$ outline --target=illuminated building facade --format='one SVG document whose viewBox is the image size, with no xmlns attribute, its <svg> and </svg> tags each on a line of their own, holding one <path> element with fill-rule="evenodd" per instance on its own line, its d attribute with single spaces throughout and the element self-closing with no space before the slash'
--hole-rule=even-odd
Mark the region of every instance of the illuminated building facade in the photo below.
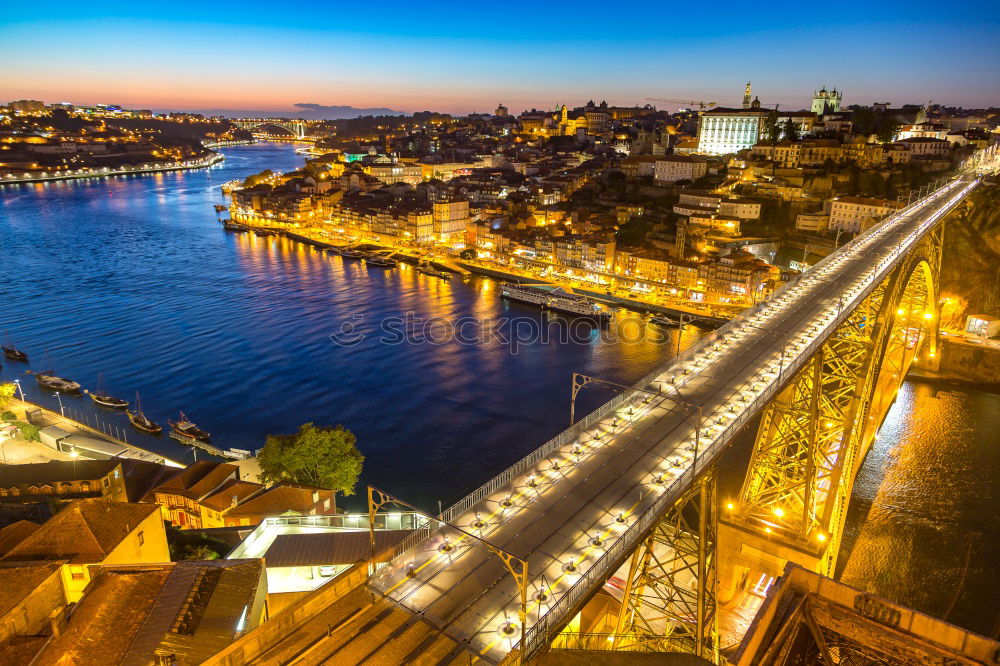
<svg viewBox="0 0 1000 666">
<path fill-rule="evenodd" d="M 717 155 L 728 154 L 751 148 L 759 141 L 762 123 L 767 114 L 766 110 L 761 112 L 759 100 L 754 100 L 749 110 L 718 109 L 706 112 L 701 116 L 698 131 L 698 152 L 706 154 Z"/>
</svg>

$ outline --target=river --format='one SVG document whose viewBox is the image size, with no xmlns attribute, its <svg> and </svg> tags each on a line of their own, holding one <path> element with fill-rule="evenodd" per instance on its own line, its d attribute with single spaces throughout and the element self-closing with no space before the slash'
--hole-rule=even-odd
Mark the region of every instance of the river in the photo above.
<svg viewBox="0 0 1000 666">
<path fill-rule="evenodd" d="M 293 240 L 224 232 L 211 206 L 223 201 L 220 184 L 268 168 L 288 172 L 304 163 L 290 144 L 265 144 L 225 148 L 226 162 L 204 170 L 0 188 L 0 246 L 5 278 L 0 283 L 0 329 L 32 358 L 30 366 L 4 361 L 0 378 L 21 378 L 27 398 L 58 410 L 57 398 L 38 389 L 24 370 L 48 367 L 93 389 L 102 375 L 104 389 L 129 400 L 140 390 L 144 411 L 162 426 L 181 411 L 213 435 L 213 445 L 256 450 L 268 434 L 293 432 L 301 423 L 341 424 L 353 431 L 366 458 L 358 494 L 346 501 L 355 508 L 363 506 L 364 485 L 371 484 L 429 509 L 459 498 L 568 425 L 571 373 L 579 372 L 623 383 L 636 379 L 672 354 L 675 346 L 651 324 L 625 326 L 629 340 L 617 342 L 591 324 L 543 314 L 534 307 L 501 300 L 494 280 L 476 277 L 445 282 L 405 267 L 387 271 L 330 255 Z M 129 441 L 182 461 L 191 461 L 194 451 L 166 437 L 148 437 L 130 429 L 124 415 L 93 407 L 88 397 L 61 397 L 67 413 L 129 431 Z M 531 340 L 513 347 L 503 340 L 514 334 L 513 320 L 522 338 L 543 324 L 561 327 L 568 339 Z M 591 386 L 580 394 L 577 414 L 584 414 L 611 395 L 609 390 Z M 330 336 L 352 326 L 367 338 L 351 346 L 336 345 Z M 410 341 L 390 345 L 403 326 L 389 319 L 412 313 Z M 483 345 L 465 342 L 495 330 Z M 448 324 L 468 322 L 449 337 Z M 684 345 L 700 333 L 690 327 Z"/>
<path fill-rule="evenodd" d="M 512 348 L 501 327 L 493 339 L 471 345 L 466 341 L 513 317 L 526 335 L 532 322 L 566 332 L 572 321 L 499 299 L 495 281 L 478 277 L 444 282 L 406 267 L 390 271 L 368 268 L 290 240 L 223 232 L 211 206 L 222 201 L 219 185 L 267 168 L 289 172 L 303 163 L 288 143 L 225 148 L 226 162 L 205 170 L 88 181 L 0 187 L 0 328 L 31 355 L 35 370 L 45 365 L 92 388 L 102 373 L 105 387 L 128 399 L 139 389 L 148 415 L 163 424 L 182 410 L 211 433 L 221 448 L 259 449 L 267 434 L 293 432 L 301 423 L 342 424 L 353 431 L 366 458 L 358 494 L 346 501 L 353 509 L 363 507 L 363 488 L 370 483 L 430 510 L 457 499 L 567 426 L 570 382 L 573 371 L 628 383 L 672 355 L 675 344 L 650 325 L 635 323 L 609 333 L 577 321 L 569 339 L 532 340 Z M 1000 394 L 905 383 L 854 489 L 840 566 L 847 582 L 986 634 L 997 633 L 998 581 Z M 193 451 L 165 437 L 153 438 L 129 430 L 129 440 L 179 460 L 192 460 Z M 65 408 L 128 431 L 124 416 L 94 407 L 87 398 L 63 398 Z M 580 394 L 578 416 L 610 397 L 608 389 L 588 387 Z M 410 341 L 390 345 L 402 327 L 390 319 L 412 313 Z M 352 326 L 366 338 L 354 344 L 336 345 L 330 336 Z M 22 381 L 28 399 L 59 409 L 55 398 Z M 0 379 L 24 378 L 26 366 L 4 361 Z M 681 345 L 686 347 L 700 332 L 691 327 Z M 448 322 L 470 322 L 449 336 Z"/>
</svg>

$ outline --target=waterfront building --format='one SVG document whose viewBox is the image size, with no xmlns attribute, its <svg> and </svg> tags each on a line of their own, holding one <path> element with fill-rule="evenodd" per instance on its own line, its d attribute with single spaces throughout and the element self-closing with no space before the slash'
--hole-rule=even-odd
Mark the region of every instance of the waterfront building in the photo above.
<svg viewBox="0 0 1000 666">
<path fill-rule="evenodd" d="M 447 198 L 432 202 L 432 219 L 434 236 L 440 243 L 452 243 L 464 240 L 466 228 L 470 222 L 469 213 L 469 200 Z"/>
<path fill-rule="evenodd" d="M 91 578 L 91 565 L 139 564 L 170 561 L 163 521 L 159 509 L 155 505 L 111 502 L 100 499 L 81 499 L 70 503 L 0 558 L 6 562 L 35 561 L 59 561 L 66 599 L 70 603 L 78 601 Z"/>
<path fill-rule="evenodd" d="M 127 502 L 128 498 L 121 460 L 81 460 L 53 461 L 32 464 L 0 466 L 0 497 L 7 501 L 28 502 L 39 501 L 47 497 L 62 499 L 76 499 L 88 497 L 98 497 L 112 501 Z"/>
<path fill-rule="evenodd" d="M 847 196 L 834 199 L 831 205 L 829 217 L 829 229 L 853 232 L 862 231 L 879 219 L 903 207 L 906 204 L 896 201 L 873 198 Z"/>
</svg>

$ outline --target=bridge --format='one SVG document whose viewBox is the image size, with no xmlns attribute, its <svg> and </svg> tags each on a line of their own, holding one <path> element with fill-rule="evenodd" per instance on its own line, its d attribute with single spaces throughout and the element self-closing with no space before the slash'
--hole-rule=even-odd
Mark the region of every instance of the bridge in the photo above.
<svg viewBox="0 0 1000 666">
<path fill-rule="evenodd" d="M 308 126 L 306 121 L 299 119 L 271 118 L 267 119 L 258 118 L 253 119 L 242 118 L 240 119 L 232 119 L 231 122 L 242 129 L 253 131 L 258 128 L 265 125 L 273 125 L 284 129 L 290 132 L 295 138 L 302 139 L 306 137 Z"/>
<path fill-rule="evenodd" d="M 521 664 L 547 649 L 612 575 L 622 579 L 620 608 L 606 640 L 613 649 L 689 652 L 718 663 L 718 599 L 733 595 L 743 579 L 778 575 L 789 562 L 826 576 L 833 572 L 854 477 L 908 369 L 916 359 L 933 364 L 937 342 L 937 285 L 945 217 L 979 185 L 984 161 L 995 171 L 997 152 L 992 149 L 962 173 L 865 232 L 760 303 L 654 371 L 448 509 L 379 557 L 363 587 L 376 600 L 327 624 L 327 632 L 296 654 L 296 663 L 473 663 Z M 741 494 L 719 505 L 714 467 L 740 431 L 760 422 Z M 370 517 L 389 507 L 413 508 L 382 490 L 369 488 Z"/>
</svg>

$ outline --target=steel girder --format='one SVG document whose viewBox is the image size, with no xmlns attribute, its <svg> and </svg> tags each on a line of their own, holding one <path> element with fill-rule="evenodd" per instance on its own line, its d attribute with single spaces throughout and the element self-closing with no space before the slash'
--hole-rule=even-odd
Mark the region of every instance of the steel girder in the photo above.
<svg viewBox="0 0 1000 666">
<path fill-rule="evenodd" d="M 928 326 L 936 317 L 935 287 L 939 270 L 943 228 L 939 224 L 910 256 L 869 295 L 831 335 L 823 345 L 764 411 L 740 496 L 725 519 L 729 522 L 765 534 L 771 539 L 821 557 L 820 574 L 833 575 L 847 506 L 856 473 L 921 345 L 929 339 L 932 350 L 936 345 L 936 327 Z"/>
<path fill-rule="evenodd" d="M 689 652 L 718 664 L 717 587 L 716 548 L 717 520 L 716 473 L 712 468 L 684 494 L 632 556 L 618 620 L 614 649 L 662 652 Z"/>
</svg>

